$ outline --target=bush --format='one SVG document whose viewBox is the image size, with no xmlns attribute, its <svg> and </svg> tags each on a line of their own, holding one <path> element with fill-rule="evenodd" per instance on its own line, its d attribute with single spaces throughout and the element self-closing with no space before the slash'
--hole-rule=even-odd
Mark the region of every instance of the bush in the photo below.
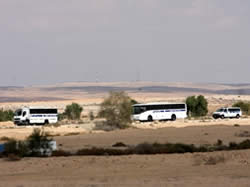
<svg viewBox="0 0 250 187">
<path fill-rule="evenodd" d="M 132 103 L 130 97 L 124 92 L 110 92 L 109 97 L 104 100 L 101 104 L 98 116 L 102 117 L 106 119 L 106 123 L 108 126 L 112 126 L 118 128 L 126 128 L 131 122 L 132 107 Z"/>
<path fill-rule="evenodd" d="M 63 115 L 68 119 L 73 120 L 79 120 L 81 116 L 81 113 L 83 109 L 80 105 L 76 103 L 72 103 L 71 105 L 67 105 L 65 111 Z"/>
<path fill-rule="evenodd" d="M 131 100 L 131 104 L 134 105 L 139 103 L 135 100 L 133 99 L 132 99 Z"/>
<path fill-rule="evenodd" d="M 50 143 L 52 140 L 53 139 L 49 138 L 49 135 L 43 131 L 42 131 L 39 129 L 34 129 L 32 134 L 27 138 L 27 141 L 28 147 L 30 151 L 30 155 L 33 156 L 41 156 L 47 153 L 44 153 L 48 151 L 48 150 L 52 151 L 52 149 Z"/>
<path fill-rule="evenodd" d="M 0 111 L 0 122 L 7 121 L 12 121 L 14 116 L 14 112 L 12 110 L 8 110 L 4 111 L 2 108 Z"/>
<path fill-rule="evenodd" d="M 233 107 L 240 107 L 243 113 L 247 115 L 250 115 L 250 103 L 241 101 L 238 102 L 234 104 L 233 103 Z"/>
<path fill-rule="evenodd" d="M 89 118 L 92 122 L 95 118 L 93 111 L 90 111 L 89 114 Z"/>
<path fill-rule="evenodd" d="M 98 148 L 94 147 L 90 149 L 82 149 L 77 151 L 76 155 L 80 155 L 82 156 L 86 155 L 85 156 L 90 155 L 101 156 L 108 155 L 112 156 L 111 155 L 115 156 L 126 155 L 132 154 L 132 152 L 128 149 L 123 149 L 125 150 L 119 149 L 102 148 Z"/>
<path fill-rule="evenodd" d="M 127 147 L 127 145 L 122 142 L 118 142 L 114 144 L 113 143 L 112 147 Z"/>
<path fill-rule="evenodd" d="M 50 142 L 53 140 L 47 137 L 49 135 L 39 129 L 34 129 L 33 133 L 24 141 L 18 141 L 14 139 L 10 139 L 9 141 L 4 144 L 4 154 L 7 155 L 15 155 L 19 157 L 30 156 L 43 156 L 47 154 L 49 149 L 50 150 L 52 151 L 52 150 Z"/>
<path fill-rule="evenodd" d="M 61 121 L 65 119 L 66 117 L 64 113 L 59 113 L 58 116 L 58 121 Z"/>
<path fill-rule="evenodd" d="M 62 157 L 72 156 L 72 154 L 70 152 L 62 150 L 57 150 L 52 152 L 52 156 L 59 157 L 64 156 Z"/>
<path fill-rule="evenodd" d="M 18 141 L 14 139 L 10 139 L 9 141 L 4 144 L 4 149 L 5 147 L 4 153 L 7 155 L 16 155 L 18 157 L 22 157 L 27 156 L 29 151 L 27 150 L 29 150 L 27 145 L 28 144 L 22 141 Z"/>
<path fill-rule="evenodd" d="M 203 116 L 207 115 L 208 111 L 207 107 L 208 105 L 208 103 L 204 96 L 201 95 L 197 97 L 193 96 L 191 96 L 186 99 L 187 108 L 189 116 L 192 115 L 190 116 L 196 117 Z"/>
</svg>

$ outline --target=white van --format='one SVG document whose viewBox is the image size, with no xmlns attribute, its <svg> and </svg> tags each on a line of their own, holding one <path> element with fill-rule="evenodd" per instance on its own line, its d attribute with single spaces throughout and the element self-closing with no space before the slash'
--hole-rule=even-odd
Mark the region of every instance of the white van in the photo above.
<svg viewBox="0 0 250 187">
<path fill-rule="evenodd" d="M 58 121 L 58 112 L 56 108 L 35 107 L 34 107 L 26 107 L 16 110 L 14 117 L 14 123 L 17 125 L 24 125 L 41 124 L 48 124 L 57 123 Z"/>
<path fill-rule="evenodd" d="M 229 108 L 221 108 L 217 110 L 217 111 L 213 113 L 213 117 L 214 119 L 223 118 L 221 119 L 226 118 L 240 118 L 242 116 L 242 112 L 240 108 L 238 107 L 231 107 Z"/>
</svg>

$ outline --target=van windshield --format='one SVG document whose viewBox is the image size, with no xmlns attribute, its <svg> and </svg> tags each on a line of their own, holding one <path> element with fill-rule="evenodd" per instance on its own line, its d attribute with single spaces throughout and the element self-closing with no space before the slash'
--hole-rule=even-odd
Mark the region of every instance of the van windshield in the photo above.
<svg viewBox="0 0 250 187">
<path fill-rule="evenodd" d="M 225 110 L 221 109 L 219 109 L 215 112 L 223 112 Z"/>
<path fill-rule="evenodd" d="M 15 111 L 15 116 L 21 116 L 22 112 L 22 111 L 23 110 L 19 109 Z"/>
</svg>

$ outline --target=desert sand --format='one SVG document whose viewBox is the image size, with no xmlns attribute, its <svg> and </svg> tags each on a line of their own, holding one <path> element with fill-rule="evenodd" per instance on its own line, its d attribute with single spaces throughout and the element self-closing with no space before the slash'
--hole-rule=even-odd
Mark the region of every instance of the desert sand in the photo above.
<svg viewBox="0 0 250 187">
<path fill-rule="evenodd" d="M 76 101 L 84 107 L 82 123 L 68 123 L 58 127 L 21 126 L 17 127 L 11 122 L 0 123 L 0 139 L 4 137 L 22 139 L 30 135 L 34 128 L 42 128 L 47 132 L 53 135 L 59 149 L 74 151 L 82 148 L 95 147 L 109 147 L 118 142 L 122 142 L 128 145 L 134 145 L 145 142 L 174 143 L 178 142 L 198 145 L 213 144 L 220 140 L 225 144 L 242 141 L 250 137 L 240 137 L 236 135 L 243 131 L 250 132 L 250 118 L 244 117 L 240 119 L 222 119 L 215 120 L 211 119 L 211 113 L 217 108 L 223 106 L 230 106 L 238 100 L 250 101 L 250 95 L 244 94 L 224 94 L 229 92 L 247 92 L 249 85 L 229 85 L 182 83 L 154 83 L 150 82 L 122 83 L 66 83 L 36 87 L 14 88 L 1 88 L 0 99 L 1 108 L 8 109 L 14 109 L 24 106 L 51 106 L 59 108 L 59 111 L 63 111 L 66 105 Z M 250 150 L 241 150 L 239 151 L 223 151 L 207 153 L 147 155 L 113 156 L 83 156 L 36 158 L 24 158 L 19 161 L 9 161 L 4 158 L 0 158 L 0 186 L 7 187 L 46 186 L 50 187 L 59 186 L 86 186 L 90 187 L 113 186 L 144 186 L 148 187 L 163 186 L 203 186 L 207 187 L 214 186 L 231 186 L 235 187 L 242 186 L 250 186 Z M 207 118 L 198 119 L 145 123 L 134 122 L 131 128 L 107 132 L 94 129 L 95 123 L 85 119 L 90 111 L 97 112 L 99 105 L 107 95 L 107 90 L 118 90 L 126 91 L 133 98 L 140 102 L 163 101 L 184 101 L 187 96 L 202 94 L 209 100 L 209 114 Z"/>
</svg>

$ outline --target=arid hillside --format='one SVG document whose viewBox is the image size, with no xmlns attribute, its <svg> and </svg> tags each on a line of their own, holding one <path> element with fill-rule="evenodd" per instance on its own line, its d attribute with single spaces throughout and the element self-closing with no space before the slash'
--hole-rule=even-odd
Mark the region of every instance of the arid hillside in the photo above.
<svg viewBox="0 0 250 187">
<path fill-rule="evenodd" d="M 200 94 L 205 95 L 209 102 L 209 109 L 210 113 L 220 106 L 229 106 L 238 100 L 250 100 L 250 89 L 250 85 L 246 84 L 233 85 L 225 84 L 209 84 L 187 83 L 175 83 L 153 82 L 109 82 L 103 83 L 97 82 L 76 82 L 74 83 L 63 83 L 54 85 L 27 87 L 0 87 L 0 107 L 6 109 L 15 109 L 24 106 L 51 106 L 59 108 L 62 112 L 66 105 L 72 102 L 76 102 L 80 104 L 85 108 L 84 112 L 95 111 L 98 109 L 98 105 L 100 104 L 110 91 L 124 91 L 129 94 L 132 98 L 142 103 L 156 101 L 184 101 L 187 96 Z"/>
</svg>

